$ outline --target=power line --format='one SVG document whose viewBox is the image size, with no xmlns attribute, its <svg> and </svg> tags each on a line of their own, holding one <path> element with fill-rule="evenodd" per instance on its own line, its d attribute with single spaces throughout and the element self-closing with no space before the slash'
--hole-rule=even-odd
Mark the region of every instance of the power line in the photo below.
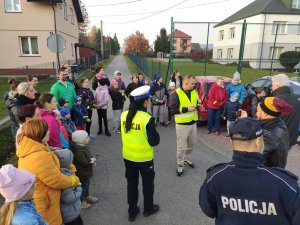
<svg viewBox="0 0 300 225">
<path fill-rule="evenodd" d="M 119 15 L 121 14 L 106 15 L 94 16 L 88 16 L 91 17 L 119 17 L 128 16 L 141 15 L 154 13 L 161 12 L 159 11 L 151 11 L 147 12 L 139 13 L 123 14 Z M 205 4 L 201 4 L 199 5 L 195 5 L 179 8 L 171 9 L 170 11 L 180 10 L 184 9 L 189 8 L 200 6 L 202 6 Z M 224 0 L 224 2 L 227 1 L 231 1 L 229 0 Z M 201 1 L 205 1 L 203 0 L 198 0 Z M 212 3 L 208 3 L 206 4 L 210 4 Z"/>
<path fill-rule="evenodd" d="M 119 5 L 130 4 L 135 2 L 144 1 L 142 0 L 134 0 L 132 1 L 122 2 L 116 3 L 106 4 L 102 5 L 104 4 L 96 5 L 88 5 L 84 7 L 97 7 L 102 6 L 100 7 L 112 6 Z"/>
<path fill-rule="evenodd" d="M 172 9 L 173 8 L 176 6 L 180 5 L 181 4 L 186 1 L 180 2 L 180 3 L 162 11 L 159 11 L 153 12 L 154 14 L 144 17 L 139 19 L 126 22 L 119 23 L 115 23 L 105 22 L 107 24 L 125 24 L 134 22 L 149 18 L 150 17 L 154 16 L 160 13 L 170 10 L 170 11 L 175 10 L 180 10 L 190 8 L 202 6 L 208 5 L 221 3 L 223 2 L 232 1 L 230 0 L 221 0 L 223 1 L 218 1 L 206 3 L 201 4 L 197 5 L 189 6 L 180 8 Z M 150 12 L 146 13 L 140 13 L 143 14 L 149 14 Z"/>
<path fill-rule="evenodd" d="M 177 6 L 184 3 L 185 2 L 189 0 L 185 0 L 183 1 L 182 1 L 174 5 L 163 10 L 157 12 L 151 15 L 145 17 L 130 21 L 119 23 L 111 23 L 105 22 L 108 24 L 125 24 L 135 22 L 149 18 L 164 12 Z"/>
</svg>

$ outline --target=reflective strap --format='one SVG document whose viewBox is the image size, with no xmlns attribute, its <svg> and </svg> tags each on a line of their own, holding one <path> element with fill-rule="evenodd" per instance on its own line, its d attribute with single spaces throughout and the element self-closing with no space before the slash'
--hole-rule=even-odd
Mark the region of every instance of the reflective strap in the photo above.
<svg viewBox="0 0 300 225">
<path fill-rule="evenodd" d="M 187 118 L 197 116 L 197 111 L 193 111 L 195 112 L 191 112 L 182 114 L 175 114 L 175 118 Z"/>
</svg>

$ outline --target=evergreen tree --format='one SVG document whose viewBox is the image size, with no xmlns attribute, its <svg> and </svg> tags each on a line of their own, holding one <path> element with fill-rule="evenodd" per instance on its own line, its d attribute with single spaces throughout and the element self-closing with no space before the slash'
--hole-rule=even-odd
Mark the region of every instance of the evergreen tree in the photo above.
<svg viewBox="0 0 300 225">
<path fill-rule="evenodd" d="M 160 31 L 160 35 L 157 35 L 157 37 L 154 44 L 154 50 L 157 54 L 157 52 L 162 52 L 166 54 L 170 52 L 170 45 L 169 36 L 168 36 L 165 28 L 162 28 Z"/>
</svg>

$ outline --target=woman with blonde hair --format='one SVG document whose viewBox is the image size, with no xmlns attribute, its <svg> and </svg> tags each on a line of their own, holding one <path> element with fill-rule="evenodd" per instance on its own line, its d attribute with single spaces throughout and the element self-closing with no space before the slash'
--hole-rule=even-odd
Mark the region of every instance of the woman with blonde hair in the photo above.
<svg viewBox="0 0 300 225">
<path fill-rule="evenodd" d="M 32 199 L 35 187 L 34 184 L 35 180 L 35 176 L 28 172 L 23 170 L 20 170 L 9 164 L 10 165 L 4 165 L 0 170 L 0 193 L 5 199 L 5 203 L 2 207 L 0 213 L 0 225 L 23 225 L 28 224 L 43 225 L 47 225 L 47 224 L 35 208 Z"/>
<path fill-rule="evenodd" d="M 20 169 L 26 170 L 35 175 L 36 177 L 35 183 L 36 189 L 33 196 L 34 202 L 37 210 L 49 225 L 62 225 L 62 219 L 60 209 L 60 200 L 61 190 L 76 186 L 79 184 L 79 179 L 76 175 L 67 176 L 61 173 L 59 160 L 55 154 L 49 149 L 47 144 L 49 137 L 48 125 L 42 118 L 34 118 L 25 122 L 23 126 L 22 133 L 18 137 L 19 146 L 16 153 L 19 158 L 18 165 Z"/>
</svg>

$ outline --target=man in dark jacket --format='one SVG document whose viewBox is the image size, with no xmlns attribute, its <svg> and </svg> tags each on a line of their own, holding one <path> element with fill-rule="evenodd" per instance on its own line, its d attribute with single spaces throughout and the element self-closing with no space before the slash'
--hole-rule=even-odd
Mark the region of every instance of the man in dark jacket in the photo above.
<svg viewBox="0 0 300 225">
<path fill-rule="evenodd" d="M 199 197 L 199 203 L 202 210 L 208 217 L 215 218 L 215 225 L 231 225 L 235 224 L 246 225 L 273 225 L 277 224 L 284 225 L 296 225 L 300 224 L 300 189 L 297 183 L 298 177 L 289 172 L 279 168 L 268 168 L 263 165 L 261 150 L 263 150 L 263 131 L 258 121 L 252 118 L 239 118 L 230 129 L 230 134 L 233 146 L 233 154 L 232 161 L 228 163 L 224 163 L 213 166 L 207 170 L 207 176 L 200 190 Z"/>
<path fill-rule="evenodd" d="M 281 115 L 286 115 L 292 111 L 292 107 L 282 100 L 278 98 L 272 97 L 267 97 L 258 105 L 257 110 L 257 117 L 264 131 L 264 143 L 263 160 L 265 165 L 269 167 L 278 167 L 285 168 L 287 162 L 287 158 L 289 147 L 289 137 L 286 125 L 280 118 Z"/>
<path fill-rule="evenodd" d="M 281 116 L 281 117 L 285 123 L 288 129 L 290 140 L 289 144 L 290 148 L 297 143 L 297 139 L 299 135 L 300 110 L 300 95 L 293 94 L 291 91 L 289 78 L 284 74 L 279 74 L 272 77 L 272 90 L 273 96 L 282 99 L 292 106 L 293 106 L 293 110 L 289 115 L 285 116 Z"/>
</svg>

